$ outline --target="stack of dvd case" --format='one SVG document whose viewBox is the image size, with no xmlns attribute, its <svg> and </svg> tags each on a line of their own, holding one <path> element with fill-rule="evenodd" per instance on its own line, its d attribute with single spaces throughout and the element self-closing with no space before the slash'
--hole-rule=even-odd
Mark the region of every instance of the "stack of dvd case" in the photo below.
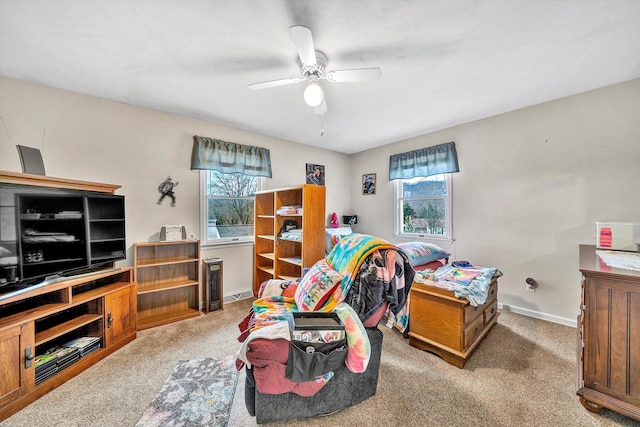
<svg viewBox="0 0 640 427">
<path fill-rule="evenodd" d="M 92 352 L 100 348 L 100 337 L 92 337 L 86 336 L 84 337 L 79 337 L 65 344 L 65 347 L 70 348 L 74 348 L 78 349 L 81 358 Z"/>
<path fill-rule="evenodd" d="M 66 368 L 76 362 L 82 357 L 100 348 L 100 337 L 79 337 L 68 342 L 62 346 L 58 346 L 48 349 L 44 354 L 36 356 L 35 361 L 35 381 L 36 385 L 46 380 L 57 372 Z"/>
<path fill-rule="evenodd" d="M 54 355 L 45 355 L 36 356 L 34 361 L 35 369 L 35 381 L 36 385 L 39 384 L 57 372 L 57 357 Z"/>
<path fill-rule="evenodd" d="M 75 348 L 60 347 L 58 346 L 47 350 L 46 354 L 56 356 L 57 364 L 57 370 L 59 371 L 69 366 L 77 361 L 80 357 L 79 350 Z"/>
</svg>

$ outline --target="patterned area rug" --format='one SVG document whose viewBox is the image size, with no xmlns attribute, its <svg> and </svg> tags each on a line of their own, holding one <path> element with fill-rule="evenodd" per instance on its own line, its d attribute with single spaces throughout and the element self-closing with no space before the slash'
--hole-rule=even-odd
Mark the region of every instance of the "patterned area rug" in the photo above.
<svg viewBox="0 0 640 427">
<path fill-rule="evenodd" d="M 165 382 L 155 398 L 144 412 L 136 427 L 183 426 L 227 426 L 237 381 L 238 373 L 235 368 L 235 357 L 226 355 L 223 359 L 206 358 L 179 362 Z"/>
</svg>

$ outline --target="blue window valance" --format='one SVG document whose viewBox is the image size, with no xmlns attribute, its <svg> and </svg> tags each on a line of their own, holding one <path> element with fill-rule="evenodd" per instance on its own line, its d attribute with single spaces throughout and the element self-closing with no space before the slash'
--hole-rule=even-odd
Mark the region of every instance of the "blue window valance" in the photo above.
<svg viewBox="0 0 640 427">
<path fill-rule="evenodd" d="M 391 155 L 389 162 L 389 180 L 402 179 L 408 179 L 416 177 L 425 177 L 438 174 L 459 172 L 458 160 L 454 142 L 447 143 L 403 153 Z"/>
<path fill-rule="evenodd" d="M 193 138 L 193 146 L 191 160 L 191 170 L 213 170 L 224 173 L 241 173 L 252 176 L 261 176 L 272 177 L 270 157 L 270 152 L 268 149 L 219 140 L 195 135 Z"/>
</svg>

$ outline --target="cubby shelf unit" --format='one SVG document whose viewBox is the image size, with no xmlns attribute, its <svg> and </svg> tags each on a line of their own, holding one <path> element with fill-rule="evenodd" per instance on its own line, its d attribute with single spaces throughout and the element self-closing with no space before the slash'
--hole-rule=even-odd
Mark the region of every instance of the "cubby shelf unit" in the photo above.
<svg viewBox="0 0 640 427">
<path fill-rule="evenodd" d="M 182 240 L 166 242 L 140 242 L 135 244 L 135 273 L 138 301 L 138 330 L 145 329 L 197 316 L 200 314 L 199 308 L 200 294 L 200 241 Z"/>
<path fill-rule="evenodd" d="M 253 290 L 256 297 L 262 282 L 271 279 L 293 280 L 302 277 L 305 270 L 324 257 L 325 209 L 326 188 L 322 186 L 305 184 L 297 186 L 257 192 L 255 198 L 255 234 L 254 285 Z M 279 233 L 286 220 L 295 221 L 301 232 L 299 240 L 289 240 L 280 238 Z M 288 206 L 298 206 L 302 213 L 290 211 L 282 212 L 282 208 Z"/>
</svg>

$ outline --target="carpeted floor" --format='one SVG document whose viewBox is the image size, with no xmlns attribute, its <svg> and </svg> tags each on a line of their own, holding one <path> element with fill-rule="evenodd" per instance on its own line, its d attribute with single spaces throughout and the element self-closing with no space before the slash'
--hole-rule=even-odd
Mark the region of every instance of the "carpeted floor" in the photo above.
<svg viewBox="0 0 640 427">
<path fill-rule="evenodd" d="M 576 395 L 575 329 L 506 312 L 500 316 L 499 321 L 463 369 L 455 368 L 434 355 L 412 348 L 398 332 L 381 326 L 384 336 L 381 367 L 377 395 L 358 405 L 329 416 L 287 423 L 286 426 L 323 427 L 329 425 L 354 427 L 375 425 L 394 426 L 621 426 L 640 426 L 640 423 L 608 410 L 595 414 L 586 411 L 580 404 Z M 251 299 L 225 304 L 224 311 L 140 332 L 135 341 L 48 394 L 0 424 L 4 426 L 134 426 L 178 361 L 234 354 L 238 347 L 236 324 L 249 310 Z M 244 405 L 244 373 L 241 370 L 228 426 L 241 427 L 256 425 L 254 419 L 248 415 Z"/>
</svg>

